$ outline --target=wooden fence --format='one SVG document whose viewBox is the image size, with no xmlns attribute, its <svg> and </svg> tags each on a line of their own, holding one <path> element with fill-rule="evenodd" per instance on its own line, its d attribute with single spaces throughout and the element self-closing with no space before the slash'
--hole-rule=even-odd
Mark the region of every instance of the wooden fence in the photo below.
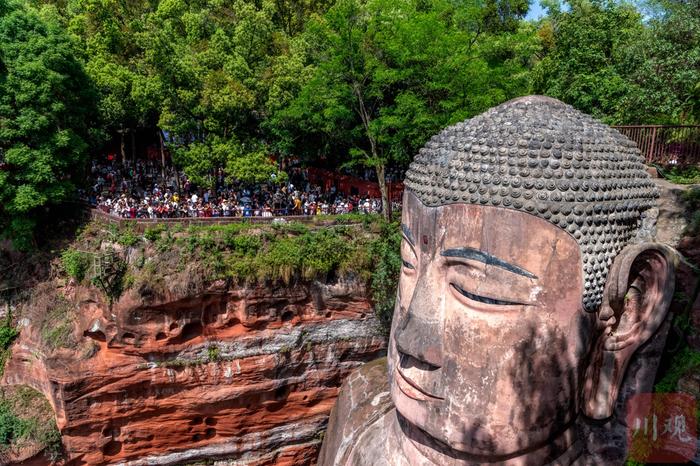
<svg viewBox="0 0 700 466">
<path fill-rule="evenodd" d="M 647 164 L 674 165 L 688 166 L 700 164 L 700 125 L 681 125 L 673 126 L 651 125 L 624 125 L 626 126 L 612 126 L 637 144 Z"/>
</svg>

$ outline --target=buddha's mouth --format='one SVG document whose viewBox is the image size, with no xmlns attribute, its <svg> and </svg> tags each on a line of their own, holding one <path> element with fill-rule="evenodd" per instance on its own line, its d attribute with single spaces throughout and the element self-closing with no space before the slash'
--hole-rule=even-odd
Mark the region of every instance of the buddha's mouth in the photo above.
<svg viewBox="0 0 700 466">
<path fill-rule="evenodd" d="M 398 367 L 395 370 L 394 379 L 398 387 L 403 394 L 412 399 L 419 401 L 427 401 L 444 400 L 444 398 L 431 394 L 423 389 L 415 382 L 403 374 Z"/>
</svg>

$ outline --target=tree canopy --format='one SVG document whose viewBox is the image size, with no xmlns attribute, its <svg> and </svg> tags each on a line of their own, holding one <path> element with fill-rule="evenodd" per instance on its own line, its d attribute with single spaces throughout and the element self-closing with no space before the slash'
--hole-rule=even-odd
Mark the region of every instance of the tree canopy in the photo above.
<svg viewBox="0 0 700 466">
<path fill-rule="evenodd" d="M 643 14 L 633 4 L 611 0 L 571 0 L 564 8 L 557 4 L 550 5 L 550 13 L 543 21 L 538 32 L 543 46 L 543 56 L 532 73 L 532 91 L 558 98 L 610 124 L 691 124 L 699 122 L 698 103 L 700 80 L 700 2 L 696 0 L 671 0 L 650 4 L 652 14 L 645 20 Z"/>
<path fill-rule="evenodd" d="M 94 97 L 91 84 L 74 52 L 74 45 L 68 38 L 53 9 L 47 8 L 41 10 L 10 0 L 0 0 L 0 164 L 0 230 L 3 236 L 12 238 L 18 247 L 27 248 L 31 245 L 33 228 L 44 206 L 60 203 L 74 196 L 76 188 L 75 178 L 86 158 L 91 129 L 88 124 L 94 121 Z"/>
<path fill-rule="evenodd" d="M 556 97 L 610 124 L 691 124 L 700 122 L 700 0 L 649 0 L 644 4 L 613 0 L 546 0 L 547 14 L 540 20 L 526 20 L 528 0 L 149 0 L 135 3 L 110 0 L 0 0 L 0 153 L 4 164 L 0 176 L 0 226 L 13 237 L 27 239 L 42 205 L 66 199 L 74 190 L 75 175 L 88 155 L 101 154 L 100 141 L 119 139 L 123 158 L 138 129 L 146 129 L 170 149 L 174 163 L 202 188 L 210 187 L 217 170 L 225 169 L 229 177 L 253 182 L 282 176 L 272 159 L 292 155 L 309 164 L 371 167 L 376 171 L 385 200 L 384 172 L 389 167 L 404 168 L 419 148 L 441 128 L 517 96 L 536 92 Z"/>
</svg>

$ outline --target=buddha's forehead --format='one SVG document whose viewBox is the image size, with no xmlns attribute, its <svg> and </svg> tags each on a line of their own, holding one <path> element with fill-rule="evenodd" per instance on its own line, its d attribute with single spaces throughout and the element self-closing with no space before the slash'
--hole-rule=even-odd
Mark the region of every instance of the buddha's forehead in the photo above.
<svg viewBox="0 0 700 466">
<path fill-rule="evenodd" d="M 544 278 L 552 262 L 568 262 L 572 270 L 580 270 L 581 258 L 580 247 L 573 237 L 564 230 L 542 219 L 526 213 L 499 207 L 458 203 L 434 207 L 425 206 L 412 192 L 407 191 L 404 196 L 402 223 L 408 235 L 420 252 L 431 258 L 438 256 L 446 250 L 464 248 L 482 252 L 530 272 L 540 278 Z"/>
</svg>

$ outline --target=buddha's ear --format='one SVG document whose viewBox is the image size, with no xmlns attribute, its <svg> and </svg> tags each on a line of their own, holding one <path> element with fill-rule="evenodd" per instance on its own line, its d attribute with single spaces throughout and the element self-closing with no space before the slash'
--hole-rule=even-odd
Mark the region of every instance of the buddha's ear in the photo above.
<svg viewBox="0 0 700 466">
<path fill-rule="evenodd" d="M 583 397 L 583 413 L 594 419 L 604 419 L 611 416 L 627 366 L 632 356 L 641 345 L 651 338 L 665 320 L 675 287 L 675 270 L 679 255 L 670 247 L 656 243 L 643 243 L 628 246 L 619 253 L 609 270 L 602 304 L 597 314 L 598 338 L 593 351 L 585 382 Z"/>
</svg>

